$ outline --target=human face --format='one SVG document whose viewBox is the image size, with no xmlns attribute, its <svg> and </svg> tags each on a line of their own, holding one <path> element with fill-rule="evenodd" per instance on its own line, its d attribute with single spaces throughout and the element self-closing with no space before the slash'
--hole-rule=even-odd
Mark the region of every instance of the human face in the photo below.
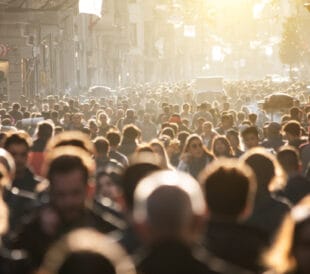
<svg viewBox="0 0 310 274">
<path fill-rule="evenodd" d="M 27 146 L 24 144 L 11 144 L 7 149 L 7 150 L 13 157 L 15 162 L 16 168 L 16 175 L 23 173 L 26 170 L 27 166 L 28 154 L 29 150 Z"/>
<path fill-rule="evenodd" d="M 202 157 L 204 152 L 203 147 L 203 146 L 202 142 L 198 139 L 197 140 L 196 138 L 191 140 L 188 146 L 188 151 L 194 158 L 198 158 Z"/>
<path fill-rule="evenodd" d="M 75 114 L 72 118 L 72 121 L 74 125 L 80 125 L 81 124 L 81 120 L 82 118 L 79 114 Z"/>
<path fill-rule="evenodd" d="M 212 128 L 211 124 L 203 124 L 203 130 L 205 134 L 210 134 L 212 132 Z"/>
<path fill-rule="evenodd" d="M 87 194 L 87 185 L 83 176 L 83 172 L 77 169 L 64 174 L 55 174 L 51 179 L 51 188 L 50 193 L 51 203 L 54 208 L 58 213 L 61 218 L 64 222 L 69 223 L 73 222 L 79 219 L 84 211 Z"/>
<path fill-rule="evenodd" d="M 222 156 L 226 154 L 227 149 L 225 143 L 220 140 L 216 140 L 218 141 L 215 141 L 214 145 L 214 149 L 215 155 Z"/>
<path fill-rule="evenodd" d="M 257 135 L 250 133 L 252 134 L 248 134 L 243 137 L 243 142 L 246 148 L 249 149 L 253 148 L 258 146 L 259 142 L 258 136 L 255 136 Z"/>
<path fill-rule="evenodd" d="M 121 196 L 120 195 L 119 190 L 115 184 L 109 176 L 105 175 L 104 175 L 100 177 L 98 181 L 98 184 L 100 188 L 99 195 L 111 199 L 112 201 L 116 201 L 117 197 Z"/>
</svg>

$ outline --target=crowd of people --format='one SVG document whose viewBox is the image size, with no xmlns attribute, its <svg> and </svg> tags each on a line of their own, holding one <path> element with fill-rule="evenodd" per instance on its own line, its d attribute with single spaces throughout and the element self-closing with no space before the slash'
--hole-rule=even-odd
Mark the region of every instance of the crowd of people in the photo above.
<svg viewBox="0 0 310 274">
<path fill-rule="evenodd" d="M 264 274 L 310 274 L 310 101 L 305 83 L 273 83 L 269 81 L 225 82 L 226 95 L 213 100 L 198 101 L 194 89 L 187 83 L 136 86 L 103 95 L 83 94 L 79 96 L 59 95 L 29 98 L 21 95 L 20 102 L 10 102 L 3 100 L 0 104 L 1 125 L 0 142 L 0 273 L 9 274 L 37 273 L 48 274 L 113 274 L 137 273 L 142 274 Z M 290 107 L 266 108 L 264 97 L 280 90 L 294 99 Z"/>
</svg>

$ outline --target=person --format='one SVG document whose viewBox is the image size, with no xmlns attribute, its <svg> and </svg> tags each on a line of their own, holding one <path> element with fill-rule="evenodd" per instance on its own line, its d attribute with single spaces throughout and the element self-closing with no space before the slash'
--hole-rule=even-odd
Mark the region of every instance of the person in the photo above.
<svg viewBox="0 0 310 274">
<path fill-rule="evenodd" d="M 193 115 L 190 111 L 190 104 L 188 103 L 184 103 L 182 106 L 182 111 L 180 115 L 181 119 L 186 119 L 191 123 Z"/>
<path fill-rule="evenodd" d="M 193 129 L 196 125 L 199 118 L 203 118 L 205 122 L 206 121 L 209 121 L 213 123 L 213 118 L 211 114 L 208 110 L 208 103 L 206 102 L 202 102 L 200 106 L 198 111 L 193 115 L 192 122 L 192 127 Z"/>
<path fill-rule="evenodd" d="M 125 167 L 127 167 L 129 163 L 127 157 L 123 154 L 118 151 L 120 150 L 118 150 L 121 139 L 121 134 L 117 131 L 113 130 L 109 130 L 106 137 L 109 142 L 110 146 L 110 150 L 109 157 L 112 159 L 114 159 L 119 162 Z"/>
<path fill-rule="evenodd" d="M 221 117 L 221 122 L 220 126 L 215 129 L 216 132 L 220 135 L 224 135 L 226 134 L 228 130 L 232 129 L 233 125 L 233 119 L 231 115 L 227 114 L 223 114 Z"/>
<path fill-rule="evenodd" d="M 188 172 L 195 178 L 197 178 L 200 172 L 210 163 L 211 163 L 214 157 L 207 149 L 202 143 L 202 139 L 199 135 L 195 134 L 191 134 L 187 139 L 180 159 L 181 159 L 177 168 L 179 170 Z"/>
<path fill-rule="evenodd" d="M 275 241 L 272 247 L 265 253 L 263 257 L 265 260 L 267 267 L 276 272 L 282 274 L 306 274 L 310 273 L 310 263 L 309 259 L 310 255 L 309 241 L 310 229 L 310 196 L 308 195 L 296 205 L 286 217 L 279 230 L 275 238 Z"/>
<path fill-rule="evenodd" d="M 290 204 L 282 199 L 277 199 L 274 192 L 284 187 L 285 181 L 285 175 L 275 156 L 261 147 L 256 148 L 246 152 L 240 159 L 244 161 L 252 168 L 256 176 L 258 188 L 254 206 L 253 213 L 247 221 L 247 224 L 262 230 L 267 234 L 271 242 L 275 233 L 279 227 L 285 215 L 289 210 Z"/>
<path fill-rule="evenodd" d="M 277 158 L 284 171 L 286 172 L 288 178 L 285 187 L 281 192 L 283 196 L 287 198 L 293 205 L 297 204 L 301 199 L 310 193 L 310 183 L 301 172 L 301 163 L 299 153 L 297 149 L 293 147 L 289 146 L 282 146 L 277 154 Z"/>
<path fill-rule="evenodd" d="M 213 124 L 209 121 L 205 122 L 204 122 L 202 126 L 203 131 L 201 135 L 204 144 L 210 151 L 212 147 L 213 138 L 217 136 L 217 134 L 214 130 L 213 128 Z"/>
<path fill-rule="evenodd" d="M 94 142 L 95 150 L 94 158 L 96 163 L 96 167 L 97 171 L 103 170 L 107 164 L 108 164 L 110 159 L 109 155 L 110 145 L 108 140 L 104 137 L 100 137 L 102 136 L 98 137 L 92 142 Z"/>
<path fill-rule="evenodd" d="M 53 152 L 54 149 L 58 147 L 70 145 L 71 146 L 76 146 L 82 149 L 87 152 L 90 156 L 94 155 L 95 151 L 94 144 L 89 138 L 87 135 L 79 131 L 65 131 L 56 135 L 52 138 L 49 141 L 46 146 L 45 151 L 46 153 Z"/>
<path fill-rule="evenodd" d="M 33 143 L 32 147 L 30 149 L 28 164 L 30 168 L 35 174 L 40 175 L 41 175 L 41 172 L 42 164 L 44 160 L 44 151 L 48 141 L 54 134 L 54 126 L 51 122 L 47 121 L 43 121 L 37 125 L 37 138 Z"/>
<path fill-rule="evenodd" d="M 204 235 L 204 243 L 207 250 L 216 256 L 232 264 L 240 267 L 244 270 L 258 272 L 264 269 L 260 262 L 260 253 L 267 247 L 268 241 L 267 235 L 259 229 L 246 225 L 245 222 L 252 213 L 256 193 L 257 185 L 255 175 L 249 166 L 242 161 L 224 158 L 220 160 L 216 160 L 207 168 L 202 172 L 199 179 L 207 206 L 207 224 L 206 231 Z"/>
<path fill-rule="evenodd" d="M 101 112 L 98 117 L 98 124 L 99 126 L 98 131 L 98 135 L 101 136 L 105 137 L 107 133 L 111 128 L 112 127 L 109 123 L 109 119 L 108 115 L 104 112 Z"/>
<path fill-rule="evenodd" d="M 88 122 L 88 128 L 90 132 L 90 139 L 93 140 L 98 136 L 98 127 L 97 123 L 95 119 L 89 119 Z"/>
<path fill-rule="evenodd" d="M 150 142 L 150 145 L 154 152 L 155 153 L 160 157 L 160 164 L 162 169 L 169 169 L 173 170 L 174 168 L 171 164 L 166 150 L 162 143 L 159 140 L 155 139 Z"/>
<path fill-rule="evenodd" d="M 225 136 L 216 136 L 213 140 L 212 149 L 212 153 L 217 157 L 221 157 L 232 158 L 234 157 L 234 153 L 232 148 L 228 140 Z"/>
<path fill-rule="evenodd" d="M 21 105 L 18 103 L 16 102 L 12 104 L 12 109 L 9 113 L 9 114 L 14 120 L 14 124 L 16 124 L 16 122 L 21 120 L 23 117 L 23 113 L 19 110 L 21 109 Z"/>
<path fill-rule="evenodd" d="M 105 167 L 105 168 L 101 170 L 96 172 L 96 184 L 95 201 L 102 205 L 104 208 L 108 207 L 116 211 L 120 211 L 124 209 L 124 204 L 121 185 L 121 179 L 124 171 L 124 167 L 119 163 L 113 160 L 111 160 Z"/>
<path fill-rule="evenodd" d="M 18 248 L 26 250 L 29 255 L 31 271 L 35 269 L 41 264 L 44 254 L 53 243 L 66 233 L 75 229 L 85 227 L 91 227 L 103 233 L 107 233 L 117 229 L 114 225 L 99 216 L 86 206 L 88 188 L 90 181 L 95 169 L 94 162 L 89 154 L 81 148 L 70 146 L 63 146 L 54 149 L 53 152 L 49 153 L 44 163 L 43 169 L 43 173 L 49 182 L 49 202 L 41 207 L 36 211 L 27 219 L 17 235 L 12 241 L 12 246 Z"/>
<path fill-rule="evenodd" d="M 300 152 L 300 155 L 302 163 L 302 170 L 303 174 L 305 174 L 307 170 L 308 166 L 310 162 L 310 129 L 309 131 L 308 142 L 303 143 L 299 148 Z M 309 114 L 309 121 L 310 119 L 310 112 Z"/>
<path fill-rule="evenodd" d="M 137 127 L 133 124 L 127 124 L 123 129 L 122 136 L 123 136 L 119 149 L 119 151 L 127 157 L 129 157 L 135 150 L 138 144 L 138 139 L 140 138 L 141 134 L 141 132 L 138 127 Z"/>
<path fill-rule="evenodd" d="M 278 151 L 279 148 L 285 144 L 285 143 L 283 140 L 283 138 L 280 132 L 281 130 L 281 126 L 280 124 L 275 122 L 272 122 L 268 124 L 267 129 L 266 139 L 263 140 L 262 145 L 263 147 L 267 148 L 271 148 L 275 151 Z"/>
<path fill-rule="evenodd" d="M 303 139 L 301 135 L 301 126 L 299 122 L 294 120 L 287 122 L 282 128 L 283 131 L 288 142 L 288 145 L 294 146 L 295 148 L 299 149 L 300 145 L 301 145 L 307 141 Z"/>
<path fill-rule="evenodd" d="M 71 123 L 69 129 L 71 131 L 82 131 L 84 128 L 83 120 L 83 116 L 82 113 L 81 113 L 76 112 L 72 114 L 71 119 Z"/>
<path fill-rule="evenodd" d="M 238 131 L 231 129 L 233 130 L 229 130 L 226 134 L 226 136 L 233 150 L 234 154 L 236 158 L 239 158 L 244 152 L 245 151 L 241 150 L 240 144 L 239 133 Z"/>
<path fill-rule="evenodd" d="M 135 191 L 134 198 L 135 200 L 133 212 L 135 226 L 146 250 L 141 253 L 142 254 L 137 264 L 138 271 L 145 274 L 167 274 L 214 273 L 206 264 L 195 257 L 192 247 L 201 231 L 200 225 L 205 213 L 205 204 L 201 190 L 197 181 L 187 174 L 181 172 L 165 170 L 156 172 L 146 177 L 140 181 Z"/>
<path fill-rule="evenodd" d="M 22 216 L 26 215 L 27 213 L 31 211 L 36 204 L 36 199 L 37 187 L 40 183 L 40 179 L 29 169 L 28 164 L 28 158 L 30 150 L 31 144 L 31 139 L 29 135 L 22 131 L 20 131 L 15 133 L 11 133 L 7 138 L 4 144 L 4 148 L 11 154 L 14 159 L 15 163 L 16 170 L 15 174 L 14 179 L 10 188 L 6 191 L 5 196 L 5 200 L 10 210 L 10 226 L 11 230 L 17 229 L 17 228 L 21 221 Z"/>
<path fill-rule="evenodd" d="M 132 261 L 120 245 L 107 236 L 100 233 L 95 230 L 89 229 L 78 229 L 67 234 L 52 246 L 47 253 L 41 266 L 37 273 L 40 274 L 97 274 L 134 274 L 136 273 L 134 265 Z"/>
<path fill-rule="evenodd" d="M 242 133 L 241 134 L 242 140 L 246 150 L 251 150 L 249 149 L 257 147 L 260 145 L 259 142 L 259 133 L 257 127 L 253 126 L 248 126 L 240 132 Z"/>
</svg>

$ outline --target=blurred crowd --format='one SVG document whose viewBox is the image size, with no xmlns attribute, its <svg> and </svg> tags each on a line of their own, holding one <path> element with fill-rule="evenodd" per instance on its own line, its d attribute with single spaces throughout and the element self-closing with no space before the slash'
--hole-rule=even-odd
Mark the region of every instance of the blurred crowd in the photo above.
<svg viewBox="0 0 310 274">
<path fill-rule="evenodd" d="M 9 274 L 37 273 L 52 274 L 113 274 L 137 273 L 142 274 L 252 274 L 310 274 L 310 93 L 306 83 L 273 83 L 269 81 L 225 82 L 226 92 L 213 99 L 206 94 L 202 101 L 189 83 L 136 86 L 103 94 L 85 93 L 78 96 L 62 95 L 28 98 L 22 95 L 19 102 L 7 102 L 4 97 L 0 104 L 1 123 L 0 128 L 0 273 Z M 269 95 L 275 95 L 275 102 L 268 104 Z M 290 103 L 284 102 L 285 98 L 291 99 Z"/>
</svg>

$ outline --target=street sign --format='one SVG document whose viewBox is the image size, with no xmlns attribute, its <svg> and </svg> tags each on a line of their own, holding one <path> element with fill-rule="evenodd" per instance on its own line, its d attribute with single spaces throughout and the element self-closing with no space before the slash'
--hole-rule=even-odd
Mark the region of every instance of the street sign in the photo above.
<svg viewBox="0 0 310 274">
<path fill-rule="evenodd" d="M 5 45 L 4 44 L 0 44 L 0 58 L 6 57 L 9 51 L 9 48 Z"/>
</svg>

